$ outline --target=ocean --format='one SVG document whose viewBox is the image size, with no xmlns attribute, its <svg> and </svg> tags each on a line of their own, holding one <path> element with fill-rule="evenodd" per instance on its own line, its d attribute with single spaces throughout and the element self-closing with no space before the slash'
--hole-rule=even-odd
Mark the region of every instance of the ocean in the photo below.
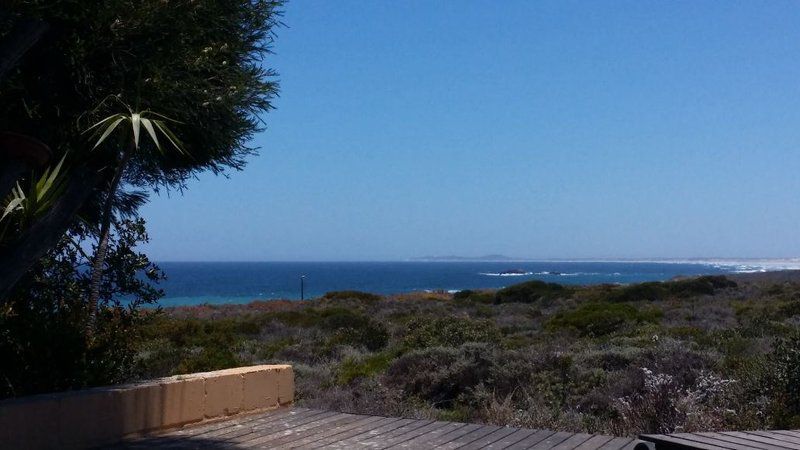
<svg viewBox="0 0 800 450">
<path fill-rule="evenodd" d="M 295 300 L 301 298 L 301 277 L 303 277 L 303 294 L 306 299 L 318 297 L 329 291 L 356 290 L 382 294 L 390 294 L 442 290 L 451 292 L 464 289 L 500 288 L 533 279 L 566 284 L 630 283 L 667 280 L 677 276 L 751 272 L 798 267 L 796 260 L 789 264 L 779 261 L 644 261 L 638 262 L 580 261 L 426 262 L 158 262 L 169 278 L 159 285 L 166 292 L 160 303 L 164 307 L 203 304 L 246 303 L 254 300 L 281 299 Z"/>
</svg>

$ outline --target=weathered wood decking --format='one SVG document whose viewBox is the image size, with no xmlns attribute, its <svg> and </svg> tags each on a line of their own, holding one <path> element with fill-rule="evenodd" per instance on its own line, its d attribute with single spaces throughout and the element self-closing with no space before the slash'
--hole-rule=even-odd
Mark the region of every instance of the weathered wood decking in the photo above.
<svg viewBox="0 0 800 450">
<path fill-rule="evenodd" d="M 774 430 L 770 431 L 725 432 L 703 433 L 682 433 L 666 435 L 643 435 L 642 439 L 655 443 L 657 449 L 676 450 L 684 449 L 731 450 L 757 449 L 766 450 L 784 450 L 791 449 L 800 450 L 800 431 L 790 430 Z"/>
<path fill-rule="evenodd" d="M 126 441 L 112 448 L 123 449 L 168 449 L 302 448 L 355 449 L 359 448 L 392 449 L 551 449 L 610 450 L 633 449 L 639 441 L 628 438 L 493 426 L 437 421 L 358 415 L 299 408 L 287 408 L 264 413 L 245 416 L 214 423 L 188 427 L 155 436 Z"/>
<path fill-rule="evenodd" d="M 187 427 L 153 436 L 125 441 L 113 447 L 117 449 L 220 449 L 259 448 L 282 449 L 296 448 L 355 449 L 364 448 L 381 449 L 506 449 L 613 450 L 651 448 L 671 450 L 681 449 L 730 450 L 756 449 L 761 450 L 800 450 L 800 431 L 765 431 L 698 433 L 682 433 L 666 435 L 642 435 L 641 440 L 609 436 L 492 426 L 475 424 L 349 414 L 301 408 L 284 408 L 268 412 L 238 417 L 223 421 Z"/>
</svg>

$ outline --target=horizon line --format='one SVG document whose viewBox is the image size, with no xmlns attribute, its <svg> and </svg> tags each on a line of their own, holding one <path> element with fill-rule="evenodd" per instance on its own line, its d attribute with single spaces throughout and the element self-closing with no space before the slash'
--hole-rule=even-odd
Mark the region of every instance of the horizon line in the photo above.
<svg viewBox="0 0 800 450">
<path fill-rule="evenodd" d="M 154 259 L 153 263 L 390 263 L 413 262 L 505 262 L 509 263 L 514 262 L 617 262 L 640 263 L 678 263 L 683 262 L 692 263 L 715 262 L 800 262 L 800 256 L 780 257 L 710 257 L 611 257 L 577 258 L 520 258 L 512 257 L 492 259 L 484 259 L 480 257 L 420 257 L 396 259 L 300 259 L 296 260 L 274 259 L 255 260 L 253 259 L 231 260 L 192 259 L 158 260 Z"/>
</svg>

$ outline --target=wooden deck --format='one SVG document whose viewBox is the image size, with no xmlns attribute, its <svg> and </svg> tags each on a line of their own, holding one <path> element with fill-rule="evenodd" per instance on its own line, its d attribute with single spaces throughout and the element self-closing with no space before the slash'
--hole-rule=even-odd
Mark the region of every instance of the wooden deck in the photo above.
<svg viewBox="0 0 800 450">
<path fill-rule="evenodd" d="M 764 450 L 785 450 L 789 449 L 800 450 L 800 431 L 794 430 L 774 430 L 772 431 L 722 432 L 706 433 L 682 433 L 666 435 L 641 435 L 642 439 L 655 443 L 657 449 L 676 450 L 686 449 L 729 450 L 759 449 Z"/>
<path fill-rule="evenodd" d="M 142 449 L 146 448 L 167 449 L 310 448 L 345 449 L 371 448 L 376 449 L 549 449 L 610 450 L 633 449 L 639 441 L 629 438 L 481 425 L 450 422 L 358 415 L 299 408 L 287 408 L 265 413 L 243 416 L 220 422 L 187 427 L 154 436 L 125 441 L 112 448 L 121 449 Z"/>
</svg>

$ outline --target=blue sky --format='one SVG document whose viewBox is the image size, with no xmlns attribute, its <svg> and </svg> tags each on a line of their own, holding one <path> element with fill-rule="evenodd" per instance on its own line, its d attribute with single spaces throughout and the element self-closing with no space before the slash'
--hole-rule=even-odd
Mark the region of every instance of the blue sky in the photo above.
<svg viewBox="0 0 800 450">
<path fill-rule="evenodd" d="M 144 248 L 155 260 L 394 260 L 423 255 L 496 253 L 533 258 L 636 257 L 780 257 L 800 255 L 800 3 L 792 1 L 502 1 L 296 1 L 289 3 L 269 66 L 280 72 L 281 93 L 276 110 L 265 117 L 268 127 L 253 142 L 262 149 L 245 170 L 226 178 L 202 174 L 183 195 L 155 196 L 143 210 L 153 241 Z"/>
</svg>

